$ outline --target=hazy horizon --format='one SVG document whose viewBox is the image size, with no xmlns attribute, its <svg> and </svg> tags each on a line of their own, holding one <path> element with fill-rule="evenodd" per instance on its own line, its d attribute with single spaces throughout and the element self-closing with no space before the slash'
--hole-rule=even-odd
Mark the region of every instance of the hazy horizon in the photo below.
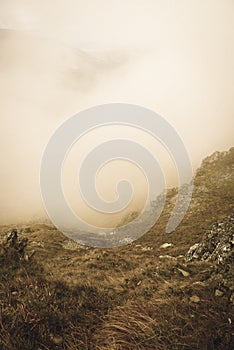
<svg viewBox="0 0 234 350">
<path fill-rule="evenodd" d="M 41 198 L 39 180 L 40 163 L 44 149 L 51 135 L 61 123 L 81 110 L 96 105 L 113 102 L 131 103 L 147 107 L 161 115 L 171 123 L 181 137 L 189 153 L 194 170 L 199 166 L 202 159 L 216 151 L 228 150 L 233 145 L 234 103 L 233 93 L 234 71 L 234 4 L 232 0 L 179 1 L 147 1 L 129 0 L 122 2 L 94 0 L 82 1 L 62 1 L 58 4 L 54 1 L 22 1 L 2 0 L 0 6 L 0 68 L 1 124 L 0 139 L 2 151 L 0 185 L 1 194 L 0 213 L 0 223 L 14 223 L 45 215 Z M 176 169 L 167 152 L 149 136 L 126 127 L 110 128 L 94 131 L 77 143 L 68 158 L 63 172 L 65 191 L 71 202 L 85 218 L 93 215 L 81 201 L 75 188 L 74 169 L 78 170 L 82 157 L 99 142 L 121 136 L 141 142 L 158 157 L 163 168 L 168 187 L 177 186 Z M 131 163 L 127 165 L 119 162 L 100 172 L 99 193 L 108 201 L 115 199 L 116 194 L 111 185 L 127 172 L 136 189 L 137 194 L 128 210 L 141 209 L 145 198 L 146 188 L 144 177 Z"/>
</svg>

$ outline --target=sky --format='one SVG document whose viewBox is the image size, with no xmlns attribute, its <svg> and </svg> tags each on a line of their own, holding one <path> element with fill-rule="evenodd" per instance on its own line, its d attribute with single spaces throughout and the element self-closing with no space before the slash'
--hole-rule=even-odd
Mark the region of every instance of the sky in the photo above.
<svg viewBox="0 0 234 350">
<path fill-rule="evenodd" d="M 0 223 L 12 223 L 40 217 L 44 212 L 40 191 L 39 176 L 42 155 L 49 138 L 59 125 L 77 112 L 92 106 L 113 102 L 125 102 L 147 107 L 161 115 L 172 125 L 181 137 L 190 156 L 194 171 L 200 164 L 202 159 L 216 150 L 226 150 L 233 146 L 234 94 L 234 0 L 119 0 L 68 0 L 32 1 L 0 0 L 0 77 L 1 119 L 0 139 L 1 159 L 0 188 L 1 193 L 0 212 Z M 177 184 L 176 170 L 165 150 L 147 135 L 142 135 L 135 130 L 123 129 L 101 131 L 87 136 L 77 145 L 74 151 L 77 166 L 86 152 L 109 135 L 110 139 L 120 134 L 143 143 L 159 156 L 169 188 Z M 128 172 L 138 194 L 129 209 L 141 209 L 145 191 L 144 179 L 139 180 L 138 170 L 133 170 L 131 164 L 114 164 L 109 169 L 103 170 L 100 191 L 107 200 L 114 200 L 116 193 L 110 189 L 107 181 L 111 174 Z M 92 216 L 74 195 L 75 181 L 72 167 L 73 161 L 68 159 L 64 175 L 64 186 L 72 204 L 76 204 L 84 215 Z"/>
</svg>

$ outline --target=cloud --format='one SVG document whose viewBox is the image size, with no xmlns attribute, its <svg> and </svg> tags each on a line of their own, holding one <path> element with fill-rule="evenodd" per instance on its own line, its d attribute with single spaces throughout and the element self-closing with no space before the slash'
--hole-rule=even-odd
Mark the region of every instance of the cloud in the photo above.
<svg viewBox="0 0 234 350">
<path fill-rule="evenodd" d="M 233 92 L 234 70 L 234 3 L 230 0 L 208 0 L 154 1 L 127 0 L 120 2 L 110 0 L 64 1 L 29 1 L 1 0 L 0 26 L 9 30 L 0 30 L 0 70 L 1 124 L 0 139 L 2 154 L 1 164 L 2 168 L 0 183 L 1 199 L 0 208 L 1 220 L 27 217 L 42 210 L 38 177 L 41 157 L 48 138 L 60 123 L 80 110 L 98 104 L 113 102 L 122 102 L 133 103 L 149 107 L 165 117 L 177 129 L 190 153 L 195 168 L 204 156 L 214 151 L 229 148 L 233 142 L 233 121 L 234 105 Z"/>
</svg>

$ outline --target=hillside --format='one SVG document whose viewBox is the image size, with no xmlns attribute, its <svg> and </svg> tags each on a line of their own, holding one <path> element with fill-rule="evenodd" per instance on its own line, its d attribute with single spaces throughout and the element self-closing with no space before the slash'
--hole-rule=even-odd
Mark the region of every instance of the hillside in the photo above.
<svg viewBox="0 0 234 350">
<path fill-rule="evenodd" d="M 101 249 L 81 246 L 69 240 L 51 225 L 41 224 L 6 226 L 1 226 L 0 267 L 0 350 L 42 350 L 46 349 L 83 350 L 178 350 L 197 350 L 221 349 L 226 350 L 234 348 L 234 298 L 233 271 L 234 219 L 233 215 L 234 181 L 234 147 L 226 152 L 216 152 L 204 160 L 195 175 L 193 197 L 188 211 L 179 227 L 170 234 L 165 234 L 165 228 L 176 198 L 177 189 L 168 190 L 166 204 L 160 219 L 150 231 L 138 240 L 125 246 L 109 249 Z M 11 233 L 12 229 L 16 229 L 19 234 Z"/>
</svg>

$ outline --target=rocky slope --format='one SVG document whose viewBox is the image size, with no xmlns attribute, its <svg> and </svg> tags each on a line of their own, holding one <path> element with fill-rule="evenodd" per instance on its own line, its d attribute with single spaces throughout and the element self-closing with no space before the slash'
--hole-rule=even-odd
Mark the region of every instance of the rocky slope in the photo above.
<svg viewBox="0 0 234 350">
<path fill-rule="evenodd" d="M 151 230 L 137 241 L 122 247 L 111 249 L 100 249 L 81 246 L 67 239 L 51 225 L 36 224 L 32 225 L 17 225 L 18 234 L 9 227 L 1 227 L 2 239 L 0 254 L 0 349 L 7 350 L 57 349 L 64 350 L 192 350 L 230 350 L 234 348 L 233 245 L 233 215 L 234 181 L 233 177 L 234 147 L 226 153 L 219 152 L 205 159 L 196 174 L 194 192 L 190 207 L 180 226 L 170 234 L 165 234 L 165 227 L 176 198 L 176 188 L 168 191 L 166 206 L 159 220 Z"/>
</svg>

